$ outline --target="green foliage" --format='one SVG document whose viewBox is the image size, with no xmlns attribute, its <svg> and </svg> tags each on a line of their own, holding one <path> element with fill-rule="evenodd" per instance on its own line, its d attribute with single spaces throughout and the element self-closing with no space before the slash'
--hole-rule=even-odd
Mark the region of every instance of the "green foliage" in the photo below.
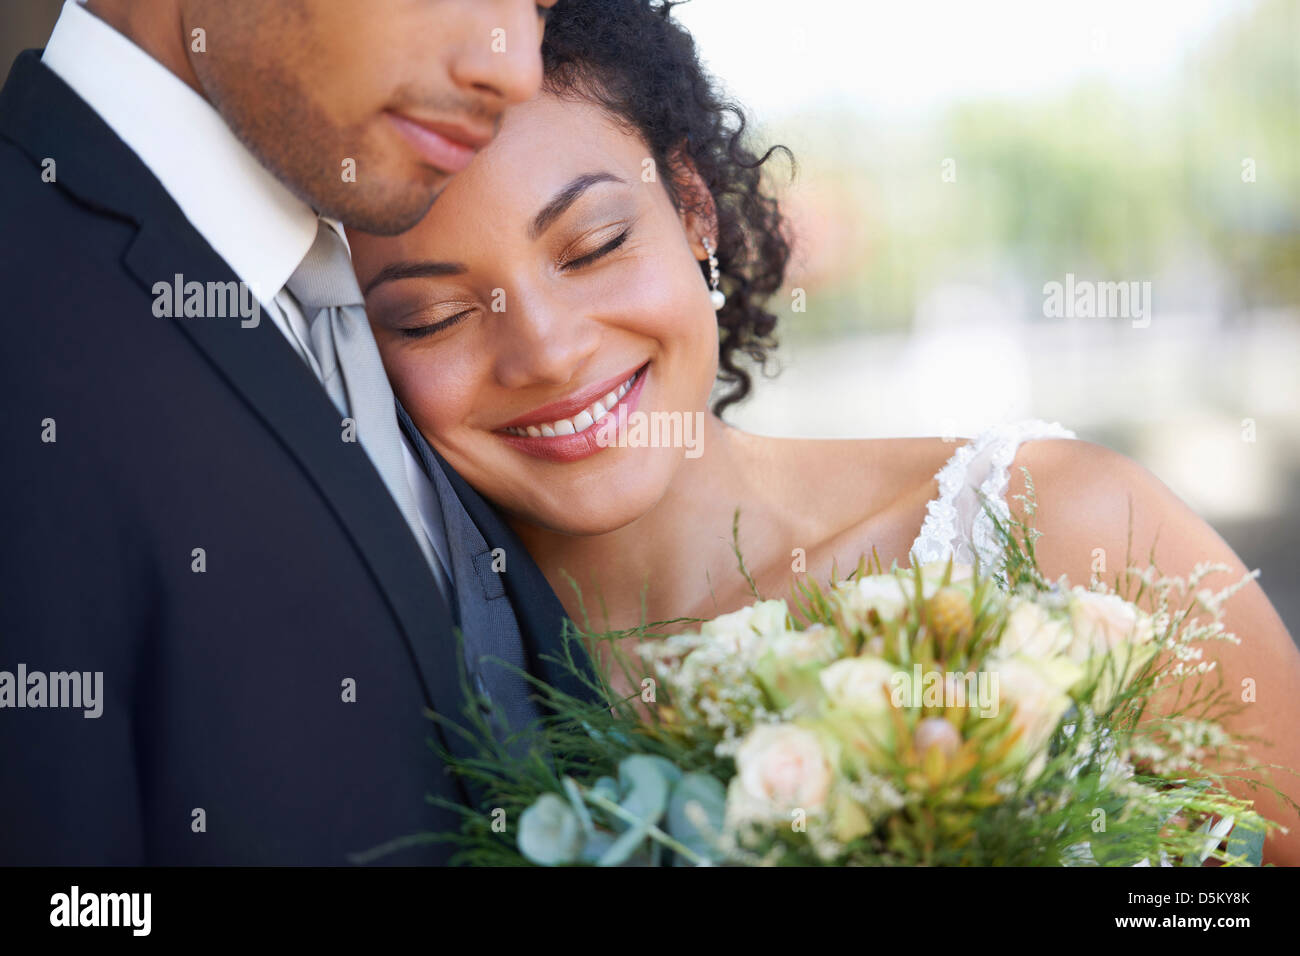
<svg viewBox="0 0 1300 956">
<path fill-rule="evenodd" d="M 1028 303 L 1040 301 L 1042 285 L 1070 273 L 1095 281 L 1125 281 L 1159 275 L 1166 269 L 1203 272 L 1207 261 L 1224 286 L 1226 307 L 1289 306 L 1300 300 L 1300 46 L 1300 20 L 1294 0 L 1265 0 L 1226 17 L 1187 56 L 1166 83 L 1136 90 L 1094 78 L 1034 97 L 965 99 L 921 125 L 883 126 L 881 118 L 804 110 L 777 131 L 799 154 L 802 181 L 816 188 L 813 200 L 826 248 L 815 275 L 798 280 L 816 306 L 788 322 L 790 335 L 816 337 L 847 329 L 906 330 L 935 277 L 1012 284 Z M 947 156 L 956 160 L 956 182 L 942 182 L 940 162 Z M 1254 181 L 1243 181 L 1243 161 L 1254 161 Z"/>
</svg>

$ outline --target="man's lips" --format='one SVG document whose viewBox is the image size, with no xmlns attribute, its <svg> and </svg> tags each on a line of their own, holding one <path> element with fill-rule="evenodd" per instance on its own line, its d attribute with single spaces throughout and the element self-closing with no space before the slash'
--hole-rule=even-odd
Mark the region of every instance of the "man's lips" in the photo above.
<svg viewBox="0 0 1300 956">
<path fill-rule="evenodd" d="M 512 428 L 521 429 L 530 426 L 538 426 L 574 416 L 608 394 L 615 391 L 647 364 L 643 363 L 619 374 L 586 387 L 564 399 L 537 408 L 517 418 L 498 426 L 498 431 Z"/>
<path fill-rule="evenodd" d="M 448 173 L 455 173 L 463 170 L 480 150 L 491 142 L 493 134 L 490 130 L 475 129 L 457 124 L 419 119 L 389 110 L 388 115 L 397 129 L 427 164 Z"/>
</svg>

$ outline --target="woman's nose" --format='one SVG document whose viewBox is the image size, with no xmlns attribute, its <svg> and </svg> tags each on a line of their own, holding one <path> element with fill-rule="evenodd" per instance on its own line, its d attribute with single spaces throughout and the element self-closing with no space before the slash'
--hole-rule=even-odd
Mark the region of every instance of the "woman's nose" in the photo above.
<svg viewBox="0 0 1300 956">
<path fill-rule="evenodd" d="M 598 349 L 601 335 L 599 323 L 568 307 L 548 302 L 541 295 L 526 299 L 517 294 L 510 298 L 498 328 L 501 336 L 495 362 L 495 377 L 504 388 L 519 388 L 535 385 L 563 386 L 572 382 Z"/>
</svg>

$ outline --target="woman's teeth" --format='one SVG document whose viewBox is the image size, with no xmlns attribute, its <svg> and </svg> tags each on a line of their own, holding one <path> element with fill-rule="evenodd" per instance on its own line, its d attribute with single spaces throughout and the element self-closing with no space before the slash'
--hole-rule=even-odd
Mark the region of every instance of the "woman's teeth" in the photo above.
<svg viewBox="0 0 1300 956">
<path fill-rule="evenodd" d="M 549 437 L 564 436 L 581 433 L 600 421 L 614 408 L 635 382 L 638 372 L 634 374 L 617 388 L 571 418 L 562 419 L 538 426 L 512 427 L 504 429 L 506 433 L 522 437 Z"/>
</svg>

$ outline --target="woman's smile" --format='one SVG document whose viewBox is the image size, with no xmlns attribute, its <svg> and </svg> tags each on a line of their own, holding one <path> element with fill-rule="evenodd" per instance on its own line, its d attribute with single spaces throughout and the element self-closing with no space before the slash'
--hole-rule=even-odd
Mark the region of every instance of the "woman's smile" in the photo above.
<svg viewBox="0 0 1300 956">
<path fill-rule="evenodd" d="M 602 432 L 615 419 L 620 408 L 626 409 L 625 415 L 635 411 L 650 365 L 649 361 L 633 371 L 585 388 L 566 399 L 543 406 L 500 427 L 495 432 L 507 444 L 524 454 L 558 462 L 571 462 L 585 459 L 611 445 L 600 440 Z"/>
</svg>

